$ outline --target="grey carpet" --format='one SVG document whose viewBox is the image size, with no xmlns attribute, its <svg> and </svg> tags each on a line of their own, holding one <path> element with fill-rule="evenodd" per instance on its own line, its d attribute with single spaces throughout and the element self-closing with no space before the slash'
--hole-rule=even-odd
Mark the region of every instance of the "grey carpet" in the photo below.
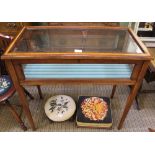
<svg viewBox="0 0 155 155">
<path fill-rule="evenodd" d="M 134 103 L 132 107 L 128 114 L 123 127 L 121 130 L 117 130 L 117 127 L 124 108 L 128 93 L 129 93 L 129 88 L 126 86 L 118 86 L 114 99 L 111 100 L 112 105 L 112 109 L 113 123 L 112 129 L 108 130 L 104 129 L 82 128 L 77 127 L 75 121 L 68 121 L 60 123 L 54 123 L 49 120 L 46 116 L 44 112 L 44 105 L 47 99 L 53 95 L 62 94 L 68 95 L 72 97 L 76 102 L 79 95 L 100 96 L 105 96 L 109 97 L 113 86 L 102 85 L 96 84 L 55 84 L 48 86 L 41 86 L 44 98 L 43 100 L 40 100 L 37 91 L 36 87 L 26 87 L 33 95 L 36 98 L 33 100 L 28 99 L 31 112 L 38 132 L 76 132 L 114 132 L 143 132 L 148 131 L 148 127 L 152 127 L 155 128 L 155 96 L 153 93 L 147 94 L 141 94 L 139 98 L 141 110 L 137 111 Z M 23 131 L 16 122 L 6 107 L 0 106 L 0 131 L 6 132 L 7 131 L 12 132 L 19 131 Z M 144 83 L 144 89 L 151 89 L 155 88 L 155 82 L 150 85 Z M 10 100 L 11 103 L 19 103 L 17 94 L 15 94 Z M 32 131 L 29 126 L 23 112 L 22 117 L 25 124 L 28 128 L 28 131 Z M 20 110 L 17 106 L 17 110 L 20 111 Z"/>
</svg>

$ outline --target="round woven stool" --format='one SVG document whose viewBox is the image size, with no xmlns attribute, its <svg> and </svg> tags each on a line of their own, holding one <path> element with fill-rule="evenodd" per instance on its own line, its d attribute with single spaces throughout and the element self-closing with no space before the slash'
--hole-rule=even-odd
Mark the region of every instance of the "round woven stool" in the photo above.
<svg viewBox="0 0 155 155">
<path fill-rule="evenodd" d="M 53 96 L 49 98 L 45 104 L 45 112 L 47 116 L 50 120 L 58 122 L 65 121 L 71 118 L 75 112 L 76 108 L 76 106 L 75 102 L 70 96 L 62 95 L 55 95 L 57 96 Z"/>
</svg>

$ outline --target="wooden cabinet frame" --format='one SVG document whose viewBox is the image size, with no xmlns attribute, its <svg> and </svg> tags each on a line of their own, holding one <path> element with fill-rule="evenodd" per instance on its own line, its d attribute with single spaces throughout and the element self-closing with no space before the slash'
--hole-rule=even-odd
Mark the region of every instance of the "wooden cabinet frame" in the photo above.
<svg viewBox="0 0 155 155">
<path fill-rule="evenodd" d="M 49 52 L 43 53 L 35 52 L 21 53 L 11 52 L 13 48 L 16 44 L 20 38 L 27 29 L 50 29 L 54 28 L 65 29 L 76 28 L 80 29 L 85 28 L 98 29 L 102 29 L 106 28 L 102 26 L 44 26 L 27 26 L 22 29 L 16 37 L 8 48 L 5 53 L 2 57 L 5 61 L 8 69 L 13 81 L 15 87 L 19 95 L 19 98 L 24 110 L 26 116 L 32 129 L 35 130 L 35 126 L 24 92 L 22 86 L 25 85 L 49 85 L 50 83 L 63 82 L 84 82 L 91 83 L 89 82 L 115 85 L 131 85 L 131 90 L 128 96 L 124 109 L 122 116 L 118 125 L 118 129 L 121 129 L 124 121 L 132 104 L 135 97 L 140 86 L 149 64 L 152 58 L 149 53 L 147 49 L 137 36 L 134 34 L 130 28 L 122 27 L 105 27 L 108 29 L 117 30 L 128 30 L 135 42 L 143 52 L 142 54 L 136 53 L 79 53 L 53 53 Z M 32 63 L 52 63 L 50 64 L 57 63 L 72 64 L 76 63 L 81 64 L 111 64 L 133 64 L 135 65 L 130 79 L 122 79 L 124 78 L 116 79 L 25 79 L 24 74 L 22 68 L 22 64 L 29 64 Z"/>
</svg>

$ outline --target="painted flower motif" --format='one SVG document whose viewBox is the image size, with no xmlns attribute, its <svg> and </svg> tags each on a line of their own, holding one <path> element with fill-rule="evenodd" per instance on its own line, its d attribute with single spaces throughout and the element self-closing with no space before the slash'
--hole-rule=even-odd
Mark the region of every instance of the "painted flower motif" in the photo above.
<svg viewBox="0 0 155 155">
<path fill-rule="evenodd" d="M 3 78 L 1 78 L 0 81 L 0 87 L 1 89 L 5 89 L 8 88 L 11 83 L 5 79 Z"/>
<path fill-rule="evenodd" d="M 50 103 L 50 107 L 51 106 L 49 110 L 50 110 L 52 113 L 55 109 L 59 115 L 60 112 L 62 114 L 66 111 L 68 110 L 68 105 L 66 105 L 70 102 L 68 100 L 64 100 L 62 96 L 60 100 L 58 100 L 56 99 L 51 101 Z"/>
</svg>

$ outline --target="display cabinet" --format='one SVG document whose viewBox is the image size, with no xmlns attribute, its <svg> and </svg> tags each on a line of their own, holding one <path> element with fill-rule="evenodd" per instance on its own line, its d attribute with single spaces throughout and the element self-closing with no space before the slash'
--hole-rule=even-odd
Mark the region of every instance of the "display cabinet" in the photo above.
<svg viewBox="0 0 155 155">
<path fill-rule="evenodd" d="M 95 83 L 100 83 L 114 85 L 131 85 L 131 90 L 128 96 L 120 121 L 118 125 L 118 129 L 121 129 L 124 121 L 140 86 L 148 66 L 152 57 L 150 55 L 147 49 L 137 36 L 133 33 L 131 29 L 124 27 L 115 27 L 93 26 L 29 26 L 22 29 L 2 57 L 5 61 L 17 91 L 25 113 L 33 130 L 35 129 L 35 125 L 22 87 L 24 85 L 48 85 L 51 83 L 61 82 L 66 83 L 66 82 Z"/>
</svg>

